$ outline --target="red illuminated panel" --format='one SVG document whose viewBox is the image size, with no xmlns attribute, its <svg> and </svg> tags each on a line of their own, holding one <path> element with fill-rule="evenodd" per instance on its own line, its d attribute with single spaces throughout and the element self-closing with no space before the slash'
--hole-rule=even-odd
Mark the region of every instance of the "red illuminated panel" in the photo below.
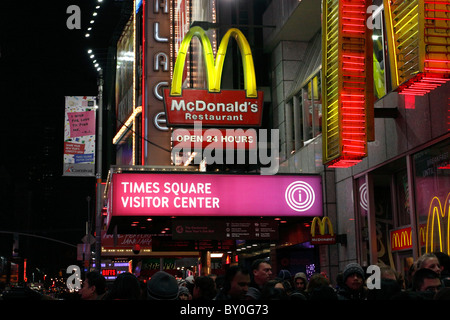
<svg viewBox="0 0 450 320">
<path fill-rule="evenodd" d="M 372 78 L 372 48 L 370 39 L 370 31 L 366 25 L 368 0 L 340 0 L 339 4 L 338 55 L 339 59 L 338 78 L 338 110 L 339 128 L 340 154 L 326 164 L 330 167 L 350 167 L 361 161 L 367 154 L 368 128 L 370 121 L 368 109 L 372 107 L 372 91 L 367 89 L 373 87 Z M 329 14 L 333 15 L 333 9 Z"/>
<path fill-rule="evenodd" d="M 101 272 L 104 277 L 116 276 L 117 274 L 117 270 L 115 269 L 102 269 Z"/>
</svg>

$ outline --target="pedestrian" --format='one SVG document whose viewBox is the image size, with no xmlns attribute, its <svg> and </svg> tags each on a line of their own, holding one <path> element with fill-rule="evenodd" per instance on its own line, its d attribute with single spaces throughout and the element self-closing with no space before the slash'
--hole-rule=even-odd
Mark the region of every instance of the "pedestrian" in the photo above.
<svg viewBox="0 0 450 320">
<path fill-rule="evenodd" d="M 397 280 L 389 278 L 381 278 L 380 281 L 380 289 L 376 288 L 372 290 L 368 290 L 367 299 L 368 300 L 391 300 L 394 296 L 402 291 L 401 285 L 400 284 Z"/>
<path fill-rule="evenodd" d="M 260 300 L 288 300 L 289 298 L 288 294 L 286 292 L 281 280 L 277 279 L 272 279 L 274 280 L 268 280 L 264 285 L 262 288 L 261 293 Z"/>
<path fill-rule="evenodd" d="M 151 277 L 147 284 L 147 296 L 148 300 L 178 300 L 178 294 L 179 290 L 177 281 L 174 276 L 164 271 L 158 271 Z"/>
<path fill-rule="evenodd" d="M 244 300 L 248 291 L 250 283 L 250 275 L 247 269 L 241 266 L 235 265 L 227 269 L 224 279 L 223 285 L 219 292 L 215 298 L 215 300 Z"/>
<path fill-rule="evenodd" d="M 215 283 L 213 279 L 211 277 L 207 276 L 199 276 L 194 279 L 194 287 L 193 289 L 192 300 L 213 300 L 216 296 L 217 293 Z"/>
<path fill-rule="evenodd" d="M 365 276 L 363 268 L 357 263 L 349 263 L 345 268 L 342 275 L 342 286 L 337 292 L 339 299 L 344 300 L 367 300 L 367 288 L 365 285 Z"/>
<path fill-rule="evenodd" d="M 432 270 L 427 268 L 421 268 L 416 271 L 413 276 L 412 285 L 412 289 L 414 292 L 418 292 L 427 299 L 432 299 L 439 290 L 443 288 L 442 282 L 441 282 L 439 274 Z"/>
<path fill-rule="evenodd" d="M 304 290 L 304 294 L 309 301 L 311 293 L 315 290 L 322 287 L 326 287 L 330 286 L 330 282 L 329 279 L 322 274 L 318 273 L 312 275 L 308 283 L 305 292 Z"/>
<path fill-rule="evenodd" d="M 432 253 L 425 253 L 416 260 L 415 267 L 415 272 L 423 268 L 426 268 L 432 270 L 438 274 L 440 276 L 441 271 L 441 267 L 440 266 L 439 261 L 436 255 Z"/>
<path fill-rule="evenodd" d="M 299 272 L 295 274 L 294 279 L 294 287 L 296 292 L 304 293 L 306 289 L 308 282 L 307 278 L 305 273 L 301 272 Z"/>
<path fill-rule="evenodd" d="M 251 274 L 252 280 L 249 289 L 247 293 L 247 298 L 250 300 L 256 300 L 260 297 L 262 289 L 267 282 L 271 279 L 272 275 L 272 269 L 271 265 L 269 261 L 264 259 L 257 259 L 252 263 L 251 270 Z"/>
<path fill-rule="evenodd" d="M 450 257 L 446 253 L 440 252 L 434 252 L 434 253 L 437 258 L 439 262 L 441 271 L 440 274 L 441 280 L 444 286 L 446 287 L 450 287 Z"/>
<path fill-rule="evenodd" d="M 82 287 L 79 292 L 82 300 L 102 300 L 106 293 L 106 280 L 100 273 L 93 271 L 86 273 L 83 283 Z"/>
<path fill-rule="evenodd" d="M 139 281 L 135 275 L 129 272 L 125 272 L 118 275 L 116 279 L 115 279 L 111 288 L 107 293 L 104 300 L 140 300 L 142 296 L 141 285 Z"/>
<path fill-rule="evenodd" d="M 338 300 L 338 296 L 335 290 L 329 285 L 322 285 L 316 287 L 309 292 L 308 296 L 308 300 L 312 301 L 333 300 Z"/>
<path fill-rule="evenodd" d="M 180 287 L 179 285 L 178 299 L 181 300 L 192 300 L 192 296 L 189 291 L 189 289 L 185 286 L 181 285 Z"/>
<path fill-rule="evenodd" d="M 287 270 L 285 269 L 281 269 L 277 277 L 281 282 L 285 290 L 289 297 L 291 295 L 294 289 L 293 281 L 291 273 Z"/>
</svg>

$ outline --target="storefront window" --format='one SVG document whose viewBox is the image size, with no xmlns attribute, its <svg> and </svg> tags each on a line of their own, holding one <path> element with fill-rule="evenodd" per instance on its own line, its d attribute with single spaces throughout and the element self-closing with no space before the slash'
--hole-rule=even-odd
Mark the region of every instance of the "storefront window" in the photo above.
<svg viewBox="0 0 450 320">
<path fill-rule="evenodd" d="M 389 245 L 389 232 L 393 227 L 392 203 L 391 176 L 390 174 L 378 174 L 373 176 L 374 201 L 376 230 L 377 259 L 378 263 L 383 263 L 390 266 L 392 265 L 392 254 Z"/>
<path fill-rule="evenodd" d="M 301 102 L 303 121 L 303 141 L 309 140 L 321 134 L 322 130 L 322 109 L 321 86 L 321 77 L 319 73 L 310 80 L 303 88 L 301 92 Z"/>
<path fill-rule="evenodd" d="M 410 225 L 410 209 L 409 188 L 407 174 L 406 169 L 400 171 L 395 174 L 396 194 L 397 216 L 397 225 L 400 226 Z"/>
<path fill-rule="evenodd" d="M 384 29 L 383 10 L 376 10 L 373 12 L 374 16 L 374 20 L 372 21 L 373 31 L 372 37 L 373 41 L 373 63 L 374 85 L 374 95 L 375 99 L 379 99 L 386 95 L 386 72 L 385 57 L 386 53 L 384 47 Z"/>
<path fill-rule="evenodd" d="M 419 234 L 420 254 L 427 252 L 440 251 L 449 254 L 449 246 L 450 236 L 449 231 L 450 195 L 450 140 L 448 139 L 443 142 L 437 144 L 414 155 L 415 185 L 416 213 L 418 222 Z"/>
</svg>

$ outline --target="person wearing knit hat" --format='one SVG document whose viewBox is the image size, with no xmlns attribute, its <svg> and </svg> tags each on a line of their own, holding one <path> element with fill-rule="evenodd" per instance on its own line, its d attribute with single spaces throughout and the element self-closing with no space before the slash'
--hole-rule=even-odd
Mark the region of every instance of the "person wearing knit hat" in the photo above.
<svg viewBox="0 0 450 320">
<path fill-rule="evenodd" d="M 179 289 L 177 281 L 175 277 L 164 271 L 158 271 L 151 277 L 147 284 L 147 296 L 149 300 L 176 300 L 178 297 Z"/>
<path fill-rule="evenodd" d="M 179 291 L 178 296 L 179 300 L 192 300 L 192 297 L 187 287 L 185 286 L 179 286 Z"/>
<path fill-rule="evenodd" d="M 343 286 L 339 289 L 338 294 L 339 298 L 345 300 L 367 300 L 367 289 L 364 282 L 365 276 L 363 268 L 357 263 L 350 263 L 344 268 L 343 275 Z"/>
</svg>

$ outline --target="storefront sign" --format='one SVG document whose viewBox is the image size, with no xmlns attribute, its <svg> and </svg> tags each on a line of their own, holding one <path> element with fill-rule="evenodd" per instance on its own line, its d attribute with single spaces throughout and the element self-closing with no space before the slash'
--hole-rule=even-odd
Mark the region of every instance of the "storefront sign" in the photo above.
<svg viewBox="0 0 450 320">
<path fill-rule="evenodd" d="M 406 227 L 392 230 L 390 230 L 390 241 L 391 251 L 396 251 L 412 249 L 413 246 L 412 241 L 412 230 L 410 226 Z M 421 247 L 425 245 L 427 228 L 427 224 L 419 224 L 419 246 Z"/>
<path fill-rule="evenodd" d="M 108 234 L 104 231 L 102 234 L 102 246 L 105 248 L 126 248 L 131 249 L 135 245 L 139 245 L 142 249 L 147 248 L 151 249 L 152 245 L 152 236 L 149 234 L 118 234 L 115 236 L 112 234 Z"/>
<path fill-rule="evenodd" d="M 254 150 L 257 146 L 257 141 L 256 130 L 251 128 L 246 130 L 238 129 L 205 129 L 201 130 L 189 129 L 175 129 L 172 134 L 172 141 L 173 147 L 182 148 L 186 148 L 191 150 L 204 149 L 210 146 L 216 149 L 249 150 Z"/>
<path fill-rule="evenodd" d="M 320 176 L 282 175 L 265 176 L 261 175 L 184 174 L 134 173 L 114 173 L 111 182 L 112 207 L 107 211 L 112 217 L 117 216 L 278 216 L 322 216 L 322 189 Z"/>
<path fill-rule="evenodd" d="M 411 227 L 408 227 L 399 229 L 395 230 L 390 230 L 390 235 L 391 251 L 405 250 L 413 248 L 412 247 L 412 231 Z"/>
<path fill-rule="evenodd" d="M 320 217 L 315 217 L 312 222 L 311 227 L 311 244 L 318 245 L 326 245 L 335 244 L 336 242 L 336 235 L 334 234 L 332 225 L 330 219 L 327 217 L 323 217 L 321 220 Z M 316 222 L 318 226 L 320 234 L 316 236 Z M 325 226 L 328 225 L 328 234 L 325 234 Z"/>
<path fill-rule="evenodd" d="M 220 221 L 188 220 L 183 220 L 175 219 L 172 224 L 172 239 L 177 240 L 201 240 L 199 239 L 214 240 L 230 239 L 237 240 L 278 240 L 278 222 L 271 220 L 259 220 L 255 221 L 239 220 Z"/>
<path fill-rule="evenodd" d="M 152 251 L 156 252 L 167 251 L 191 252 L 198 251 L 227 251 L 235 249 L 235 241 L 231 240 L 222 240 L 224 241 L 216 240 L 179 240 L 171 239 L 171 237 L 153 237 L 153 247 Z"/>
<path fill-rule="evenodd" d="M 164 102 L 168 124 L 172 126 L 193 126 L 195 121 L 202 121 L 202 126 L 209 126 L 218 127 L 223 126 L 232 127 L 257 127 L 261 126 L 263 103 L 263 91 L 256 91 L 256 81 L 252 53 L 249 45 L 244 35 L 238 29 L 230 28 L 221 41 L 215 61 L 210 41 L 203 29 L 199 27 L 193 27 L 188 32 L 181 43 L 174 69 L 171 89 L 164 89 Z M 200 40 L 204 53 L 207 75 L 208 90 L 182 89 L 182 81 L 185 61 L 191 40 L 195 36 Z M 230 37 L 235 38 L 238 44 L 244 65 L 244 73 L 245 91 L 233 90 L 220 90 L 223 65 Z"/>
</svg>

